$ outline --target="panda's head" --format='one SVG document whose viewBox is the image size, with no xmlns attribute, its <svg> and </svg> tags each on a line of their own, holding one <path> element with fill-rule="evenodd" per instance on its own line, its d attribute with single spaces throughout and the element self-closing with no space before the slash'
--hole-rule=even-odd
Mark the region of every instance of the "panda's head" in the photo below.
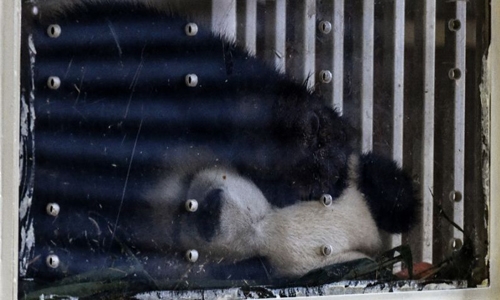
<svg viewBox="0 0 500 300">
<path fill-rule="evenodd" d="M 254 235 L 255 225 L 271 210 L 271 206 L 258 187 L 251 181 L 240 175 L 230 168 L 222 166 L 209 159 L 200 162 L 191 161 L 185 164 L 186 168 L 178 168 L 174 169 L 158 183 L 146 196 L 155 230 L 149 234 L 156 242 L 176 251 L 184 251 L 190 249 L 197 249 L 200 255 L 217 261 L 223 259 L 236 261 L 255 256 L 257 252 L 256 248 L 248 247 L 255 244 L 251 239 Z"/>
<path fill-rule="evenodd" d="M 196 225 L 199 242 L 206 245 L 212 252 L 224 252 L 229 248 L 233 252 L 241 251 L 247 253 L 252 253 L 248 247 L 238 248 L 240 239 L 251 239 L 254 234 L 256 224 L 270 212 L 271 206 L 260 190 L 254 183 L 229 168 L 210 168 L 201 171 L 194 176 L 187 190 L 187 199 L 196 201 L 197 209 L 191 212 L 187 219 Z M 224 246 L 218 249 L 217 245 Z"/>
</svg>

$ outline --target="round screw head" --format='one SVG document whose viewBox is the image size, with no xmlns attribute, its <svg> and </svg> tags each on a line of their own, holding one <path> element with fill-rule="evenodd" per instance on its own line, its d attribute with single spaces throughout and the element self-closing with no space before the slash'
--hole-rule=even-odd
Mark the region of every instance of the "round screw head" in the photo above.
<svg viewBox="0 0 500 300">
<path fill-rule="evenodd" d="M 57 24 L 52 24 L 47 27 L 47 33 L 49 37 L 54 38 L 58 38 L 61 34 L 62 30 L 61 27 Z"/>
<path fill-rule="evenodd" d="M 333 203 L 333 199 L 331 195 L 329 194 L 323 194 L 322 196 L 321 194 L 320 201 L 323 205 L 327 207 L 331 205 Z"/>
<path fill-rule="evenodd" d="M 196 87 L 198 83 L 198 78 L 196 74 L 189 74 L 185 76 L 185 82 L 188 87 Z"/>
<path fill-rule="evenodd" d="M 452 238 L 450 241 L 450 246 L 453 251 L 458 251 L 462 248 L 463 244 L 462 240 L 459 238 Z"/>
<path fill-rule="evenodd" d="M 332 28 L 332 24 L 330 22 L 326 21 L 321 21 L 318 26 L 319 31 L 323 33 L 323 34 L 327 34 L 331 32 Z"/>
<path fill-rule="evenodd" d="M 461 78 L 462 74 L 461 70 L 458 68 L 453 68 L 449 70 L 448 75 L 451 80 L 459 80 Z"/>
<path fill-rule="evenodd" d="M 451 31 L 457 31 L 461 29 L 461 21 L 458 19 L 450 19 L 448 22 L 448 29 Z"/>
<path fill-rule="evenodd" d="M 319 72 L 319 78 L 322 83 L 330 83 L 332 81 L 333 77 L 332 73 L 330 71 L 326 70 L 323 70 Z"/>
<path fill-rule="evenodd" d="M 48 205 L 47 203 L 46 210 L 47 214 L 48 214 L 55 217 L 56 216 L 59 214 L 60 210 L 60 206 L 56 203 L 49 203 Z"/>
<path fill-rule="evenodd" d="M 47 266 L 54 269 L 58 267 L 60 263 L 60 261 L 57 255 L 52 254 L 47 256 L 46 261 Z"/>
<path fill-rule="evenodd" d="M 187 36 L 195 36 L 198 32 L 198 27 L 196 23 L 188 23 L 185 27 L 185 32 Z"/>
<path fill-rule="evenodd" d="M 186 258 L 188 261 L 193 263 L 197 261 L 199 256 L 199 254 L 197 250 L 191 249 L 186 252 Z"/>
<path fill-rule="evenodd" d="M 321 249 L 321 252 L 323 256 L 328 256 L 332 254 L 333 250 L 332 246 L 330 245 L 323 245 Z"/>
<path fill-rule="evenodd" d="M 47 80 L 47 86 L 51 89 L 56 90 L 60 87 L 61 83 L 61 81 L 59 77 L 55 76 L 50 76 Z"/>
<path fill-rule="evenodd" d="M 186 210 L 190 212 L 195 212 L 198 208 L 198 204 L 197 200 L 193 199 L 190 199 L 186 201 L 185 206 Z"/>
</svg>

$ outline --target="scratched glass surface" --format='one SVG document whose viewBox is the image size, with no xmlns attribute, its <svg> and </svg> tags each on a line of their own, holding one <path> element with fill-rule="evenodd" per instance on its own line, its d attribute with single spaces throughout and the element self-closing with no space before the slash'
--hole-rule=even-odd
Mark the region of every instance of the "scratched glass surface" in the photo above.
<svg viewBox="0 0 500 300">
<path fill-rule="evenodd" d="M 462 288 L 488 284 L 487 252 L 488 136 L 488 106 L 481 102 L 482 59 L 489 42 L 487 7 L 483 3 L 432 1 L 200 1 L 85 1 L 40 0 L 23 2 L 21 129 L 19 299 L 79 297 L 155 299 L 181 296 L 198 298 L 302 296 L 340 294 L 357 292 Z"/>
</svg>

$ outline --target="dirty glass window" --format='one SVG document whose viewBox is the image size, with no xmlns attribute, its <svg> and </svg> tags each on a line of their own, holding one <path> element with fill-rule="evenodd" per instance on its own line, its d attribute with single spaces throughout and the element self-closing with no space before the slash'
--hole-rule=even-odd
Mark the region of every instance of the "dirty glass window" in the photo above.
<svg viewBox="0 0 500 300">
<path fill-rule="evenodd" d="M 23 2 L 22 49 L 20 230 L 19 265 L 19 297 L 26 300 L 58 296 L 157 299 L 184 296 L 194 298 L 304 296 L 405 290 L 454 289 L 488 285 L 487 211 L 489 148 L 489 105 L 481 93 L 483 61 L 489 42 L 489 10 L 484 1 L 199 1 L 65 1 L 40 0 Z"/>
</svg>

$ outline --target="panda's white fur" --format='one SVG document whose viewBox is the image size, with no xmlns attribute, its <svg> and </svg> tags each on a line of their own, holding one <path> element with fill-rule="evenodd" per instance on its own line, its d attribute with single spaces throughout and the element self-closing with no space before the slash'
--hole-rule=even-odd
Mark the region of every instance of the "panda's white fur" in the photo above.
<svg viewBox="0 0 500 300">
<path fill-rule="evenodd" d="M 333 264 L 371 256 L 377 253 L 381 248 L 381 239 L 377 228 L 363 197 L 355 186 L 351 186 L 327 208 L 318 201 L 303 202 L 281 209 L 275 209 L 259 224 L 261 237 L 256 238 L 262 241 L 259 254 L 268 258 L 272 264 L 281 275 L 294 276 L 302 275 L 311 270 Z M 332 246 L 332 253 L 328 255 L 322 255 L 322 247 L 326 245 Z"/>
<path fill-rule="evenodd" d="M 256 186 L 249 180 L 227 168 L 218 166 L 204 168 L 195 174 L 188 184 L 182 184 L 182 172 L 166 178 L 149 194 L 148 199 L 154 208 L 153 219 L 163 231 L 164 242 L 172 243 L 172 247 L 178 250 L 197 249 L 201 256 L 210 261 L 218 261 L 222 260 L 237 261 L 256 256 L 262 256 L 267 258 L 278 276 L 300 276 L 314 269 L 332 264 L 375 255 L 381 250 L 381 236 L 366 202 L 357 185 L 357 175 L 351 170 L 357 170 L 357 156 L 351 156 L 349 186 L 329 207 L 318 201 L 305 201 L 283 208 L 272 207 Z M 188 199 L 197 199 L 201 205 L 207 194 L 216 189 L 222 190 L 220 200 L 222 204 L 219 215 L 215 221 L 219 225 L 216 235 L 208 241 L 200 235 L 195 222 L 198 212 L 186 212 L 182 205 Z M 329 255 L 322 255 L 322 248 L 329 244 L 333 252 Z M 180 229 L 178 240 L 169 240 L 168 236 Z"/>
</svg>

